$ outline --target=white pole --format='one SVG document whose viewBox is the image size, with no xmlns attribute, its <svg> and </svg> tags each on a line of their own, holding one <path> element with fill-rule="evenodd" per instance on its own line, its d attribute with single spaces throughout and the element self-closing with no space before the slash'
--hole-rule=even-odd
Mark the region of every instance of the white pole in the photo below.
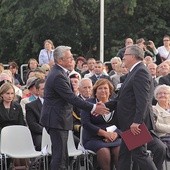
<svg viewBox="0 0 170 170">
<path fill-rule="evenodd" d="M 100 0 L 100 61 L 104 62 L 104 0 Z"/>
</svg>

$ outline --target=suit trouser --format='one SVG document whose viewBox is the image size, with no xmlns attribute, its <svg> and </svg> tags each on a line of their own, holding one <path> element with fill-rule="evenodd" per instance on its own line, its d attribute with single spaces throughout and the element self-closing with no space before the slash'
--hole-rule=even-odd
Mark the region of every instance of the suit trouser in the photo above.
<svg viewBox="0 0 170 170">
<path fill-rule="evenodd" d="M 165 159 L 166 155 L 166 145 L 157 137 L 153 135 L 152 134 L 153 140 L 147 144 L 147 149 L 151 151 L 153 159 L 154 162 L 158 170 L 162 170 L 163 166 L 163 163 Z M 133 170 L 140 170 L 140 169 L 135 161 L 133 165 Z"/>
<path fill-rule="evenodd" d="M 67 130 L 63 130 L 51 128 L 47 129 L 47 130 L 50 136 L 52 144 L 52 153 L 51 166 L 51 170 L 67 170 L 68 168 L 68 155 L 67 144 L 68 136 L 68 132 Z"/>
<path fill-rule="evenodd" d="M 158 170 L 162 170 L 162 166 L 164 161 L 166 157 L 166 145 L 157 137 L 152 135 L 153 139 L 152 141 L 147 144 L 147 149 L 151 151 L 153 155 L 153 160 Z"/>
<path fill-rule="evenodd" d="M 118 165 L 118 170 L 131 170 L 132 166 L 132 160 L 136 162 L 139 166 L 141 170 L 147 170 L 145 169 L 153 170 L 157 170 L 157 169 L 151 157 L 147 152 L 146 147 L 144 145 L 135 149 L 131 151 L 129 151 L 124 142 L 125 141 L 122 141 L 120 149 Z"/>
</svg>

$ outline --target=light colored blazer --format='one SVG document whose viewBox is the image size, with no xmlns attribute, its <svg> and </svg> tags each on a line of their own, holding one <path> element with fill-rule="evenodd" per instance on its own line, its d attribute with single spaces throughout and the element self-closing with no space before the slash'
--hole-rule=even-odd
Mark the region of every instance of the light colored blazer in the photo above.
<svg viewBox="0 0 170 170">
<path fill-rule="evenodd" d="M 160 136 L 170 135 L 170 113 L 161 107 L 160 107 L 158 103 L 155 105 L 157 106 L 153 106 L 153 111 L 155 115 L 156 119 L 155 120 L 156 132 L 158 135 L 158 136 L 162 137 Z"/>
</svg>

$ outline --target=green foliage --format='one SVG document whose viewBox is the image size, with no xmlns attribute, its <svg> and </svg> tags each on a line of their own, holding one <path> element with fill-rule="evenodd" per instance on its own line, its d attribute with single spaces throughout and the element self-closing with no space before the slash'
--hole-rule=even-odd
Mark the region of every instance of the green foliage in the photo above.
<svg viewBox="0 0 170 170">
<path fill-rule="evenodd" d="M 50 39 L 54 42 L 55 46 L 62 45 L 68 45 L 72 47 L 72 53 L 87 55 L 94 54 L 99 60 L 100 20 L 100 0 L 24 0 L 0 0 L 0 19 L 1 23 L 0 30 L 0 62 L 6 63 L 11 60 L 15 60 L 18 64 L 26 63 L 30 57 L 38 58 L 39 51 L 43 46 L 44 39 Z M 162 45 L 162 37 L 166 34 L 170 34 L 170 1 L 160 0 L 104 0 L 105 4 L 105 61 L 116 55 L 118 49 L 124 47 L 124 39 L 127 37 L 131 37 L 135 40 L 142 37 L 146 39 L 150 39 L 154 41 L 157 46 Z M 93 46 L 96 46 L 98 50 L 93 52 Z"/>
</svg>

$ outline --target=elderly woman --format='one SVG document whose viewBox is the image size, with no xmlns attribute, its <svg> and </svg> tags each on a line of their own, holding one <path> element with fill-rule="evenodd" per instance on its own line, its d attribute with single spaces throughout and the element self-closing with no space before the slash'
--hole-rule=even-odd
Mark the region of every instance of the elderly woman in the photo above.
<svg viewBox="0 0 170 170">
<path fill-rule="evenodd" d="M 155 100 L 156 98 L 157 102 L 156 106 L 153 106 L 153 111 L 155 115 L 155 119 L 156 131 L 158 135 L 161 139 L 164 143 L 165 142 L 168 148 L 167 154 L 167 158 L 170 159 L 170 86 L 166 85 L 161 85 L 157 86 L 154 92 Z"/>
<path fill-rule="evenodd" d="M 81 121 L 84 129 L 83 130 L 83 144 L 85 148 L 85 149 L 89 149 L 93 151 L 97 154 L 97 160 L 99 165 L 102 170 L 110 170 L 111 168 L 111 162 L 114 162 L 116 169 L 117 167 L 118 158 L 119 150 L 119 146 L 121 142 L 121 141 L 118 134 L 119 130 L 117 129 L 114 131 L 109 132 L 105 129 L 108 127 L 115 124 L 115 117 L 114 112 L 111 112 L 107 115 L 100 115 L 96 117 L 90 113 L 86 113 L 84 110 L 81 115 Z M 94 84 L 93 91 L 94 98 L 89 99 L 88 101 L 94 103 L 98 103 L 96 102 L 100 101 L 104 103 L 109 101 L 109 99 L 113 92 L 113 87 L 109 80 L 105 79 L 100 79 Z"/>
<path fill-rule="evenodd" d="M 156 106 L 153 106 L 153 110 L 156 118 L 156 130 L 159 136 L 162 137 L 160 136 L 170 135 L 170 86 L 164 85 L 160 85 L 158 86 L 157 86 L 154 92 L 154 96 L 157 101 L 157 102 Z"/>
</svg>

